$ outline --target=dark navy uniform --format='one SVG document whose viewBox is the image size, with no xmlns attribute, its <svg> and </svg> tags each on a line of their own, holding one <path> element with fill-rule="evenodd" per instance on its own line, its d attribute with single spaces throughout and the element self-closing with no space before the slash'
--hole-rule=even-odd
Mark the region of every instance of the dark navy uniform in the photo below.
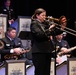
<svg viewBox="0 0 76 75">
<path fill-rule="evenodd" d="M 13 8 L 11 7 L 8 8 L 4 6 L 4 7 L 1 8 L 0 13 L 2 14 L 6 14 L 7 15 L 7 19 L 8 21 L 12 19 L 15 20 L 15 16 Z M 8 24 L 7 27 L 11 26 L 10 25 L 9 22 L 6 23 Z"/>
<path fill-rule="evenodd" d="M 11 56 L 9 55 L 13 53 L 10 53 L 10 50 L 14 48 L 25 48 L 23 46 L 20 38 L 15 38 L 13 41 L 11 40 L 6 36 L 5 38 L 1 39 L 1 40 L 4 45 L 2 49 L 0 51 L 1 56 L 0 63 L 0 67 L 2 65 L 5 60 L 9 60 L 14 59 L 15 60 L 17 58 L 10 58 L 7 56 Z M 26 65 L 30 64 L 31 66 L 32 62 L 30 62 L 25 56 L 24 58 L 24 54 L 20 54 L 22 55 L 18 55 L 17 57 L 18 61 L 19 59 L 22 60 L 26 60 Z M 0 44 L 0 48 L 2 46 L 1 42 Z M 6 58 L 5 59 L 5 57 L 6 57 Z M 8 57 L 8 58 L 7 59 L 7 57 Z"/>
<path fill-rule="evenodd" d="M 1 11 L 0 13 L 5 14 L 9 15 L 8 16 L 8 20 L 14 19 L 15 18 L 14 15 L 14 11 L 12 7 L 6 8 L 8 7 L 3 7 L 2 6 Z"/>
<path fill-rule="evenodd" d="M 11 49 L 16 48 L 20 48 L 18 47 L 23 48 L 23 46 L 21 40 L 19 38 L 15 38 L 13 41 L 11 40 L 6 36 L 6 37 L 1 39 L 4 45 L 0 53 L 1 53 L 1 59 L 4 60 L 5 60 L 4 56 L 8 54 L 8 55 L 11 54 L 10 51 Z"/>
</svg>

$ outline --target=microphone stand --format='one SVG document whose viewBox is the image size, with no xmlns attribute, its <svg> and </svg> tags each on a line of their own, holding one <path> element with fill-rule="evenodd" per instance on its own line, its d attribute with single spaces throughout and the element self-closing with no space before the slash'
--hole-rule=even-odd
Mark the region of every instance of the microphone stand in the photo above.
<svg viewBox="0 0 76 75">
<path fill-rule="evenodd" d="M 54 30 L 52 31 L 54 32 L 53 39 L 54 50 L 56 50 L 54 52 L 55 54 L 54 58 L 55 56 L 55 65 L 54 63 L 55 74 L 53 75 L 56 75 L 56 53 L 57 55 L 56 51 L 57 42 L 55 35 L 56 37 L 56 34 Z M 53 20 L 49 22 L 50 25 L 55 24 L 55 22 Z M 53 28 L 53 27 L 52 26 L 52 28 Z"/>
<path fill-rule="evenodd" d="M 56 51 L 57 41 L 55 36 L 53 36 L 54 45 L 55 55 L 55 65 L 54 63 L 55 67 L 54 65 L 55 71 L 55 75 L 56 75 L 56 53 L 57 55 Z"/>
</svg>

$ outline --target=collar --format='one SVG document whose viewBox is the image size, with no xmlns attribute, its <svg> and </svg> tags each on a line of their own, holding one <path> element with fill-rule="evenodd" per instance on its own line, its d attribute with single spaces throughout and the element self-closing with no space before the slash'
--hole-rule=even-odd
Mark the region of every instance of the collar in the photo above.
<svg viewBox="0 0 76 75">
<path fill-rule="evenodd" d="M 11 40 L 9 41 L 15 40 L 13 39 L 8 36 L 7 37 Z"/>
</svg>

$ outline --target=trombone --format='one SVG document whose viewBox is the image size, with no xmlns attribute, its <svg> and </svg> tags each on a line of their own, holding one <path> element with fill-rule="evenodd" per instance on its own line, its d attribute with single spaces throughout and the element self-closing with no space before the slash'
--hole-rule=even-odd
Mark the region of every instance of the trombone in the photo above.
<svg viewBox="0 0 76 75">
<path fill-rule="evenodd" d="M 61 30 L 63 31 L 74 36 L 76 36 L 76 31 L 72 29 L 65 26 L 64 25 L 64 29 Z M 46 19 L 50 20 L 48 21 L 58 22 L 59 24 L 60 19 L 51 17 L 46 17 Z M 56 24 L 56 28 L 59 29 L 61 29 L 59 28 L 63 26 L 56 23 L 54 24 Z"/>
</svg>

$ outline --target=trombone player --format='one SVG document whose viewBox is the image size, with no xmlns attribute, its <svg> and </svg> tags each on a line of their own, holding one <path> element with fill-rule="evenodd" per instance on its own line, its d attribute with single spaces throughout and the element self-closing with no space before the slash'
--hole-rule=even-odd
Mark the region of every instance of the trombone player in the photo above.
<svg viewBox="0 0 76 75">
<path fill-rule="evenodd" d="M 31 25 L 30 29 L 31 27 L 32 41 L 31 39 L 32 43 L 31 47 L 32 53 L 32 60 L 35 67 L 35 75 L 50 75 L 50 67 L 51 63 L 50 65 L 51 61 L 51 53 L 53 49 L 54 51 L 54 47 L 51 40 L 50 39 L 51 34 L 53 36 L 55 36 L 63 32 L 62 29 L 64 28 L 57 29 L 55 24 L 50 25 L 46 20 L 46 11 L 42 8 L 38 8 L 38 10 L 37 8 L 32 16 Z"/>
<path fill-rule="evenodd" d="M 64 29 L 67 25 L 67 20 L 66 16 L 62 15 L 59 19 L 59 23 L 62 27 Z"/>
</svg>

